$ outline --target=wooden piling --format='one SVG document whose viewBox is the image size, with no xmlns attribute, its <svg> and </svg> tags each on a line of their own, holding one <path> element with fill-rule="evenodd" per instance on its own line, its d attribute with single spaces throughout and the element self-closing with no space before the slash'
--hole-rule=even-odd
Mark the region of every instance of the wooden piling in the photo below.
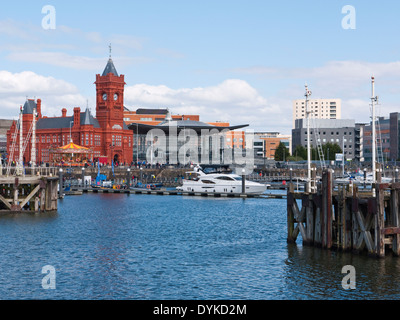
<svg viewBox="0 0 400 320">
<path fill-rule="evenodd" d="M 333 190 L 332 174 L 329 170 L 323 173 L 322 180 L 317 193 L 309 193 L 295 194 L 293 189 L 289 188 L 287 194 L 288 224 L 288 242 L 296 242 L 298 235 L 302 236 L 304 245 L 320 246 L 325 249 L 334 249 L 359 253 L 365 252 L 370 256 L 382 258 L 388 253 L 389 247 L 395 256 L 400 256 L 400 183 L 384 184 L 380 183 L 374 184 L 375 192 L 360 192 L 357 185 L 339 186 L 337 190 Z M 301 197 L 301 208 L 299 208 L 294 198 Z"/>
<path fill-rule="evenodd" d="M 58 177 L 47 177 L 30 175 L 32 176 L 22 176 L 14 177 L 0 176 L 0 202 L 2 206 L 1 212 L 18 212 L 23 211 L 27 212 L 50 211 L 57 210 L 57 201 L 58 197 L 57 193 L 58 181 Z"/>
</svg>

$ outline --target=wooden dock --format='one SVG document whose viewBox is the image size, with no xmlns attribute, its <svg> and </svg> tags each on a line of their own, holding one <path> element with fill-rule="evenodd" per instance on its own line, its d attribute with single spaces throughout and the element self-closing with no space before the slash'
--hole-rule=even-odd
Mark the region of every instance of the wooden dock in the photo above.
<svg viewBox="0 0 400 320">
<path fill-rule="evenodd" d="M 338 190 L 334 192 L 332 174 L 329 170 L 323 173 L 322 182 L 319 186 L 316 193 L 294 193 L 292 187 L 287 190 L 287 243 L 294 243 L 300 233 L 304 245 L 321 247 L 327 249 L 334 249 L 359 253 L 368 253 L 368 255 L 381 258 L 391 251 L 395 256 L 400 256 L 400 222 L 399 217 L 400 183 L 383 184 L 379 183 L 375 184 L 369 192 L 360 192 L 356 185 L 339 186 Z"/>
<path fill-rule="evenodd" d="M 13 170 L 7 174 L 4 172 L 4 168 L 0 170 L 0 213 L 14 212 L 18 212 L 22 211 L 27 212 L 40 212 L 53 211 L 57 210 L 58 190 L 58 182 L 59 178 L 56 174 L 56 171 L 52 171 L 47 168 L 37 168 L 31 172 L 18 174 Z"/>
<path fill-rule="evenodd" d="M 124 189 L 102 188 L 82 188 L 76 187 L 71 189 L 71 191 L 65 193 L 65 195 L 79 195 L 83 193 L 99 193 L 134 194 L 163 195 L 180 196 L 189 196 L 217 198 L 219 197 L 234 198 L 253 198 L 276 199 L 284 199 L 288 196 L 284 193 L 276 194 L 269 193 L 261 194 L 251 194 L 229 193 L 200 192 L 190 192 L 174 190 L 164 189 L 153 190 L 149 189 L 141 188 Z"/>
</svg>

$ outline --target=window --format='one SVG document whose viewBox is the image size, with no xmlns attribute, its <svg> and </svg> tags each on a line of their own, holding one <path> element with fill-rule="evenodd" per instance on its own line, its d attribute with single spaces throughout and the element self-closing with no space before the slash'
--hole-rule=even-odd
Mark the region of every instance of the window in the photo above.
<svg viewBox="0 0 400 320">
<path fill-rule="evenodd" d="M 216 183 L 210 180 L 202 180 L 200 181 L 206 184 L 214 184 Z"/>
<path fill-rule="evenodd" d="M 218 180 L 233 181 L 234 179 L 228 176 L 222 176 L 215 178 Z"/>
</svg>

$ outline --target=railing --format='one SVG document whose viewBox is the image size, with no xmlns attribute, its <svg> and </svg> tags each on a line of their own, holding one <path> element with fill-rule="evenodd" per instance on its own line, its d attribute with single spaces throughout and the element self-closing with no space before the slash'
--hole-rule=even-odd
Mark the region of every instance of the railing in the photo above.
<svg viewBox="0 0 400 320">
<path fill-rule="evenodd" d="M 58 176 L 59 172 L 59 168 L 55 167 L 23 167 L 22 169 L 18 167 L 12 167 L 7 171 L 7 167 L 0 167 L 0 176 L 6 177 L 19 176 L 44 176 L 49 177 L 53 176 Z"/>
</svg>

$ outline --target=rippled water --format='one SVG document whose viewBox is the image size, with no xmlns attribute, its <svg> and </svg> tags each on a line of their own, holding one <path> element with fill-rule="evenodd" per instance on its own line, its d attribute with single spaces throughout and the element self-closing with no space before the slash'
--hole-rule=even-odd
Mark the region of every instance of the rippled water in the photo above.
<svg viewBox="0 0 400 320">
<path fill-rule="evenodd" d="M 269 300 L 282 299 L 396 299 L 400 298 L 399 283 L 400 258 L 388 257 L 382 260 L 314 248 L 303 247 L 300 242 L 296 245 L 286 245 L 286 201 L 282 199 L 260 199 L 212 198 L 173 196 L 101 194 L 85 194 L 81 196 L 71 196 L 59 201 L 59 212 L 52 214 L 11 214 L 0 216 L 1 253 L 0 266 L 0 299 L 229 299 Z M 353 265 L 356 269 L 356 289 L 345 291 L 340 284 L 344 276 L 341 272 L 343 265 Z M 42 288 L 42 266 L 52 265 L 56 270 L 56 290 L 46 290 Z"/>
</svg>

